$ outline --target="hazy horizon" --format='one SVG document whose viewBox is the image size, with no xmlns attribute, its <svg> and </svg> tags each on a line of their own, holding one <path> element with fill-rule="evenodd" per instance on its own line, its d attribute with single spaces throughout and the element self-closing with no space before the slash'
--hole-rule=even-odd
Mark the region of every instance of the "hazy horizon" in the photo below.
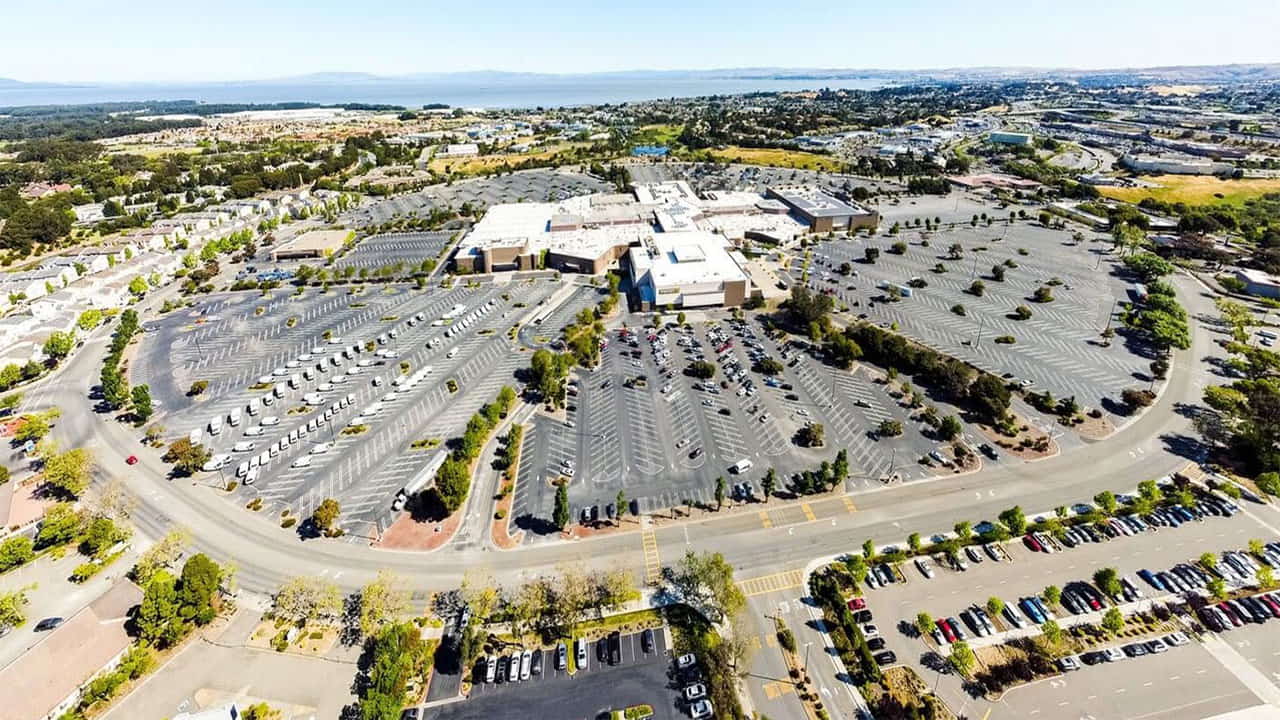
<svg viewBox="0 0 1280 720">
<path fill-rule="evenodd" d="M 206 83 L 283 79 L 320 72 L 400 76 L 420 73 L 513 72 L 569 74 L 639 70 L 702 72 L 751 68 L 905 71 L 994 67 L 1088 70 L 1271 63 L 1274 0 L 1242 0 L 1232 5 L 1230 22 L 1224 21 L 1221 9 L 1193 0 L 1134 0 L 1124 3 L 1083 0 L 1069 5 L 1045 0 L 988 0 L 960 5 L 942 0 L 903 0 L 892 5 L 853 2 L 840 5 L 808 0 L 782 5 L 757 0 L 685 2 L 654 0 L 637 7 L 599 5 L 578 0 L 558 0 L 534 7 L 514 0 L 495 0 L 460 10 L 398 0 L 370 0 L 357 6 L 332 0 L 284 0 L 266 5 L 245 0 L 227 0 L 214 9 L 188 12 L 168 0 L 141 0 L 110 8 L 95 0 L 68 0 L 58 3 L 29 3 L 7 10 L 8 26 L 21 29 L 0 46 L 0 77 L 31 83 Z"/>
</svg>

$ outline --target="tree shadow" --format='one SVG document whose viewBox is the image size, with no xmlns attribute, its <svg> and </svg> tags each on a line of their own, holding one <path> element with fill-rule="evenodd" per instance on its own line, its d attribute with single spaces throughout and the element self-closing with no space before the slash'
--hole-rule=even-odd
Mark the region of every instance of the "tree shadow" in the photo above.
<svg viewBox="0 0 1280 720">
<path fill-rule="evenodd" d="M 512 519 L 517 528 L 542 536 L 557 534 L 560 532 L 560 528 L 550 521 L 542 518 L 537 517 L 529 513 L 525 513 Z"/>
<path fill-rule="evenodd" d="M 429 491 L 415 493 L 408 501 L 406 508 L 415 522 L 439 522 L 448 518 L 450 514 L 440 501 L 436 493 Z"/>
</svg>

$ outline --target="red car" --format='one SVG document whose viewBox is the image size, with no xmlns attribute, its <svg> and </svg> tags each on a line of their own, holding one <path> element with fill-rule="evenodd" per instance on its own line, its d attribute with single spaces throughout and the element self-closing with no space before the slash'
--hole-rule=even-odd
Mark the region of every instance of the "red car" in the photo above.
<svg viewBox="0 0 1280 720">
<path fill-rule="evenodd" d="M 1024 538 L 1024 541 L 1031 550 L 1038 552 L 1043 552 L 1044 549 L 1040 542 L 1032 535 L 1028 533 Z"/>
<path fill-rule="evenodd" d="M 945 619 L 939 619 L 934 622 L 942 632 L 948 643 L 954 643 L 957 638 L 953 630 Z"/>
<path fill-rule="evenodd" d="M 129 465 L 135 465 L 138 461 L 138 457 L 131 455 L 126 458 L 126 463 Z"/>
<path fill-rule="evenodd" d="M 855 597 L 848 600 L 847 604 L 850 610 L 854 610 L 855 611 L 865 609 L 866 605 L 865 599 L 860 597 Z"/>
</svg>

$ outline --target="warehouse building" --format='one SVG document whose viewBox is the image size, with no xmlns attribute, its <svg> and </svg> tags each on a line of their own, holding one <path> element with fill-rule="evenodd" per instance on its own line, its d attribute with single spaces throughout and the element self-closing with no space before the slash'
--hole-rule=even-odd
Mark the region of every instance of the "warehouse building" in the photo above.
<svg viewBox="0 0 1280 720">
<path fill-rule="evenodd" d="M 342 248 L 347 241 L 354 238 L 354 233 L 346 230 L 313 230 L 304 233 L 275 247 L 271 252 L 273 261 L 292 259 L 321 258 L 329 257 Z"/>
<path fill-rule="evenodd" d="M 988 141 L 992 143 L 997 144 L 1020 146 L 1031 146 L 1034 137 L 1030 134 L 1024 133 L 993 131 L 988 134 Z"/>
<path fill-rule="evenodd" d="M 785 205 L 807 225 L 810 232 L 822 233 L 840 230 L 855 230 L 863 228 L 875 228 L 879 223 L 879 213 L 858 204 L 841 200 L 817 189 L 806 187 L 770 187 L 766 192 L 766 197 L 778 200 Z"/>
</svg>

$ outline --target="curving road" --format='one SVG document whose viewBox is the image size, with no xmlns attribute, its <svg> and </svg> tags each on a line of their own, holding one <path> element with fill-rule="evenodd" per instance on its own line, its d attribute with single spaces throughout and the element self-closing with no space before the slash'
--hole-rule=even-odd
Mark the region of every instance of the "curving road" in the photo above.
<svg viewBox="0 0 1280 720">
<path fill-rule="evenodd" d="M 1034 463 L 988 463 L 984 471 L 967 476 L 914 483 L 852 495 L 858 511 L 840 517 L 765 528 L 755 512 L 727 514 L 719 518 L 654 528 L 661 560 L 668 563 L 689 549 L 722 551 L 743 579 L 802 567 L 807 559 L 852 550 L 869 537 L 881 542 L 897 541 L 914 531 L 926 536 L 950 529 L 958 520 L 983 520 L 1016 503 L 1033 512 L 1088 499 L 1102 489 L 1125 490 L 1139 482 L 1184 467 L 1200 450 L 1186 409 L 1199 403 L 1203 386 L 1213 380 L 1203 359 L 1218 351 L 1211 330 L 1194 318 L 1215 316 L 1211 294 L 1189 276 L 1173 279 L 1193 321 L 1192 349 L 1176 353 L 1168 384 L 1156 405 L 1113 436 L 1066 454 Z M 241 587 L 251 592 L 270 593 L 292 575 L 324 575 L 346 589 L 355 589 L 386 567 L 405 577 L 418 592 L 456 587 L 466 569 L 485 568 L 503 583 L 553 570 L 563 562 L 579 562 L 589 567 L 627 567 L 645 577 L 641 533 L 627 532 L 577 542 L 544 544 L 507 551 L 476 547 L 422 553 L 379 550 L 346 542 L 299 540 L 295 533 L 280 529 L 275 520 L 226 501 L 202 480 L 170 480 L 159 452 L 142 446 L 134 429 L 94 413 L 87 392 L 96 381 L 108 338 L 93 338 L 41 392 L 44 403 L 61 407 L 64 413 L 55 431 L 63 444 L 93 447 L 102 474 L 121 476 L 139 501 L 132 520 L 143 534 L 155 539 L 173 524 L 190 528 L 197 548 L 221 562 L 235 563 Z M 488 496 L 473 492 L 469 512 L 487 513 Z M 140 458 L 138 465 L 127 466 L 123 460 L 132 453 Z"/>
</svg>

